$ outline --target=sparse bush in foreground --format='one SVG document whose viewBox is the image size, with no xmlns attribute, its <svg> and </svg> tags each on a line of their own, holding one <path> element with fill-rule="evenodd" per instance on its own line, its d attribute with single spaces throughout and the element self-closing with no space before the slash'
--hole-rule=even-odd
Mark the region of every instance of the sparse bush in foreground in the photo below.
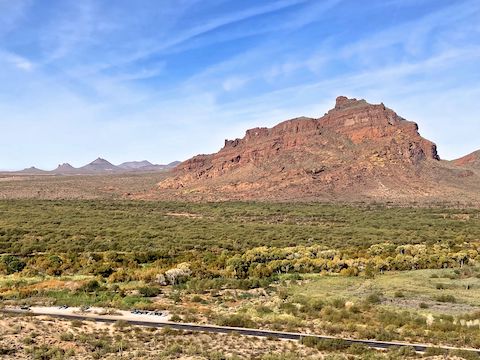
<svg viewBox="0 0 480 360">
<path fill-rule="evenodd" d="M 435 300 L 439 302 L 450 303 L 454 303 L 456 302 L 456 298 L 452 295 L 444 294 L 438 296 L 437 297 L 436 295 Z"/>
<path fill-rule="evenodd" d="M 236 327 L 244 327 L 248 328 L 255 327 L 255 325 L 253 321 L 252 321 L 250 317 L 244 314 L 235 314 L 233 315 L 227 315 L 219 317 L 216 321 L 217 325 L 223 326 Z"/>
</svg>

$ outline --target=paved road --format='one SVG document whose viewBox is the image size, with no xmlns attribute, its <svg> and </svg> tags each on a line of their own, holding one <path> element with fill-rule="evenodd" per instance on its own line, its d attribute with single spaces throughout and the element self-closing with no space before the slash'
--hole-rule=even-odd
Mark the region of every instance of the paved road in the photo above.
<svg viewBox="0 0 480 360">
<path fill-rule="evenodd" d="M 226 334 L 233 333 L 249 336 L 278 338 L 276 339 L 299 340 L 306 337 L 314 337 L 318 339 L 333 339 L 342 340 L 350 344 L 360 344 L 377 349 L 386 349 L 396 347 L 411 347 L 418 352 L 424 352 L 429 348 L 435 347 L 425 344 L 421 344 L 398 342 L 391 342 L 371 340 L 352 339 L 329 336 L 301 333 L 286 332 L 245 328 L 219 326 L 181 323 L 168 321 L 138 320 L 134 320 L 130 317 L 124 320 L 118 317 L 89 314 L 75 314 L 70 312 L 62 313 L 58 311 L 52 312 L 42 312 L 38 310 L 32 311 L 16 309 L 1 309 L 0 311 L 7 313 L 22 314 L 43 315 L 72 320 L 87 320 L 106 323 L 115 323 L 116 321 L 123 320 L 129 324 L 136 325 L 159 328 L 164 328 L 166 327 L 178 330 L 191 331 L 195 331 Z M 460 349 L 474 352 L 480 355 L 480 349 L 472 349 Z M 459 348 L 449 347 L 440 347 L 446 350 L 459 350 Z"/>
</svg>

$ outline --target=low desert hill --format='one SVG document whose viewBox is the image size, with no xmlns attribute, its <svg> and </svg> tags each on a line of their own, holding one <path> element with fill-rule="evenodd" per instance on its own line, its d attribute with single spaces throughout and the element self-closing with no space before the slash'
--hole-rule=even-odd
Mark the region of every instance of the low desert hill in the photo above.
<svg viewBox="0 0 480 360">
<path fill-rule="evenodd" d="M 177 161 L 164 165 L 153 164 L 146 160 L 142 160 L 144 161 L 137 161 L 125 162 L 117 166 L 120 168 L 125 170 L 129 170 L 136 171 L 134 170 L 147 171 L 152 171 L 167 170 L 172 168 L 176 166 L 181 162 Z"/>
<path fill-rule="evenodd" d="M 419 134 L 417 124 L 401 117 L 383 104 L 373 105 L 363 100 L 351 99 L 341 96 L 336 99 L 335 107 L 320 118 L 301 117 L 282 122 L 272 128 L 256 128 L 248 130 L 242 139 L 226 140 L 224 146 L 219 152 L 208 155 L 199 155 L 181 163 L 172 172 L 172 176 L 161 181 L 149 197 L 165 197 L 206 200 L 302 200 L 308 201 L 331 200 L 433 201 L 447 201 L 478 202 L 480 198 L 480 177 L 478 171 L 447 161 L 441 161 L 438 155 L 436 145 Z"/>
<path fill-rule="evenodd" d="M 120 168 L 112 164 L 108 161 L 104 159 L 100 158 L 97 158 L 97 159 L 90 163 L 78 169 L 83 172 L 111 172 L 120 171 Z"/>
<path fill-rule="evenodd" d="M 125 162 L 117 166 L 120 168 L 125 169 L 140 169 L 142 168 L 154 166 L 152 163 L 146 160 L 142 160 L 144 161 L 135 161 Z"/>
<path fill-rule="evenodd" d="M 70 174 L 74 173 L 78 170 L 68 163 L 62 163 L 64 164 L 59 164 L 57 168 L 52 171 L 53 173 L 58 174 Z"/>
<path fill-rule="evenodd" d="M 479 150 L 470 154 L 458 159 L 454 160 L 453 161 L 454 164 L 458 166 L 470 167 L 478 169 L 480 169 L 480 150 Z"/>
<path fill-rule="evenodd" d="M 55 169 L 50 171 L 42 170 L 32 166 L 32 167 L 19 171 L 7 171 L 0 173 L 5 175 L 9 174 L 10 175 L 92 175 L 97 174 L 104 175 L 131 172 L 149 172 L 166 171 L 173 168 L 181 163 L 177 161 L 165 165 L 153 164 L 146 160 L 125 162 L 117 166 L 100 157 L 88 164 L 78 168 L 74 167 L 68 163 L 59 164 Z"/>
<path fill-rule="evenodd" d="M 20 171 L 18 171 L 18 173 L 30 175 L 36 175 L 48 173 L 46 171 L 39 169 L 33 166 L 32 167 L 26 168 Z"/>
</svg>

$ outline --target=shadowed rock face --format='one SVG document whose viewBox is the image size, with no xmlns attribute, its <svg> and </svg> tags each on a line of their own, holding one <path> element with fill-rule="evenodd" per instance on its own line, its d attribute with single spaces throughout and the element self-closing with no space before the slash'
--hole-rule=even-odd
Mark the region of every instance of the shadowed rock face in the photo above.
<svg viewBox="0 0 480 360">
<path fill-rule="evenodd" d="M 256 128 L 248 130 L 242 139 L 226 140 L 224 146 L 219 152 L 209 155 L 199 155 L 180 164 L 174 169 L 173 176 L 159 183 L 159 189 L 172 189 L 182 193 L 199 194 L 206 199 L 311 199 L 336 197 L 350 194 L 354 197 L 360 194 L 370 197 L 414 197 L 420 194 L 427 196 L 438 192 L 435 176 L 430 174 L 441 164 L 435 144 L 420 136 L 417 124 L 404 119 L 382 104 L 372 105 L 363 100 L 351 99 L 341 96 L 336 99 L 335 107 L 321 118 L 301 117 L 285 121 L 271 128 Z"/>
</svg>

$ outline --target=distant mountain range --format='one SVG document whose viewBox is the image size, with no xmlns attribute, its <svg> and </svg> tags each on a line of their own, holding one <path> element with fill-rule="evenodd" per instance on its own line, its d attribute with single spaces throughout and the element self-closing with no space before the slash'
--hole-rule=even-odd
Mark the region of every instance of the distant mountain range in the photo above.
<svg viewBox="0 0 480 360">
<path fill-rule="evenodd" d="M 99 157 L 90 163 L 81 167 L 77 168 L 74 167 L 68 163 L 59 164 L 56 169 L 49 171 L 42 170 L 35 167 L 31 167 L 20 171 L 9 172 L 14 173 L 33 175 L 43 175 L 54 174 L 58 175 L 93 174 L 123 173 L 128 172 L 146 172 L 165 171 L 174 167 L 181 162 L 177 161 L 165 165 L 153 164 L 147 160 L 126 162 L 119 165 L 115 165 L 104 159 Z"/>
<path fill-rule="evenodd" d="M 155 165 L 147 161 L 133 161 L 115 165 L 101 158 L 79 168 L 75 168 L 68 164 L 61 164 L 53 171 L 45 171 L 32 167 L 16 174 L 37 175 L 42 183 L 30 182 L 17 187 L 13 184 L 0 189 L 0 197 L 19 196 L 30 196 L 52 198 L 97 196 L 95 192 L 105 188 L 103 180 L 84 193 L 78 184 L 59 191 L 59 182 L 51 182 L 49 186 L 43 180 L 49 175 L 86 174 L 130 174 L 140 172 L 156 172 L 148 185 L 138 181 L 137 176 L 108 177 L 123 186 L 121 195 L 131 199 L 147 199 L 201 201 L 257 200 L 278 201 L 328 201 L 351 202 L 428 203 L 442 202 L 477 206 L 480 202 L 480 150 L 450 162 L 439 158 L 436 145 L 421 135 L 417 124 L 403 118 L 383 104 L 371 104 L 366 101 L 341 96 L 336 99 L 335 106 L 320 118 L 300 117 L 284 121 L 271 128 L 258 127 L 248 130 L 243 138 L 225 141 L 224 147 L 215 153 L 198 155 L 181 163 L 175 162 L 165 165 Z M 124 184 L 127 177 L 131 181 L 128 186 Z M 88 178 L 94 183 L 97 178 Z"/>
</svg>

